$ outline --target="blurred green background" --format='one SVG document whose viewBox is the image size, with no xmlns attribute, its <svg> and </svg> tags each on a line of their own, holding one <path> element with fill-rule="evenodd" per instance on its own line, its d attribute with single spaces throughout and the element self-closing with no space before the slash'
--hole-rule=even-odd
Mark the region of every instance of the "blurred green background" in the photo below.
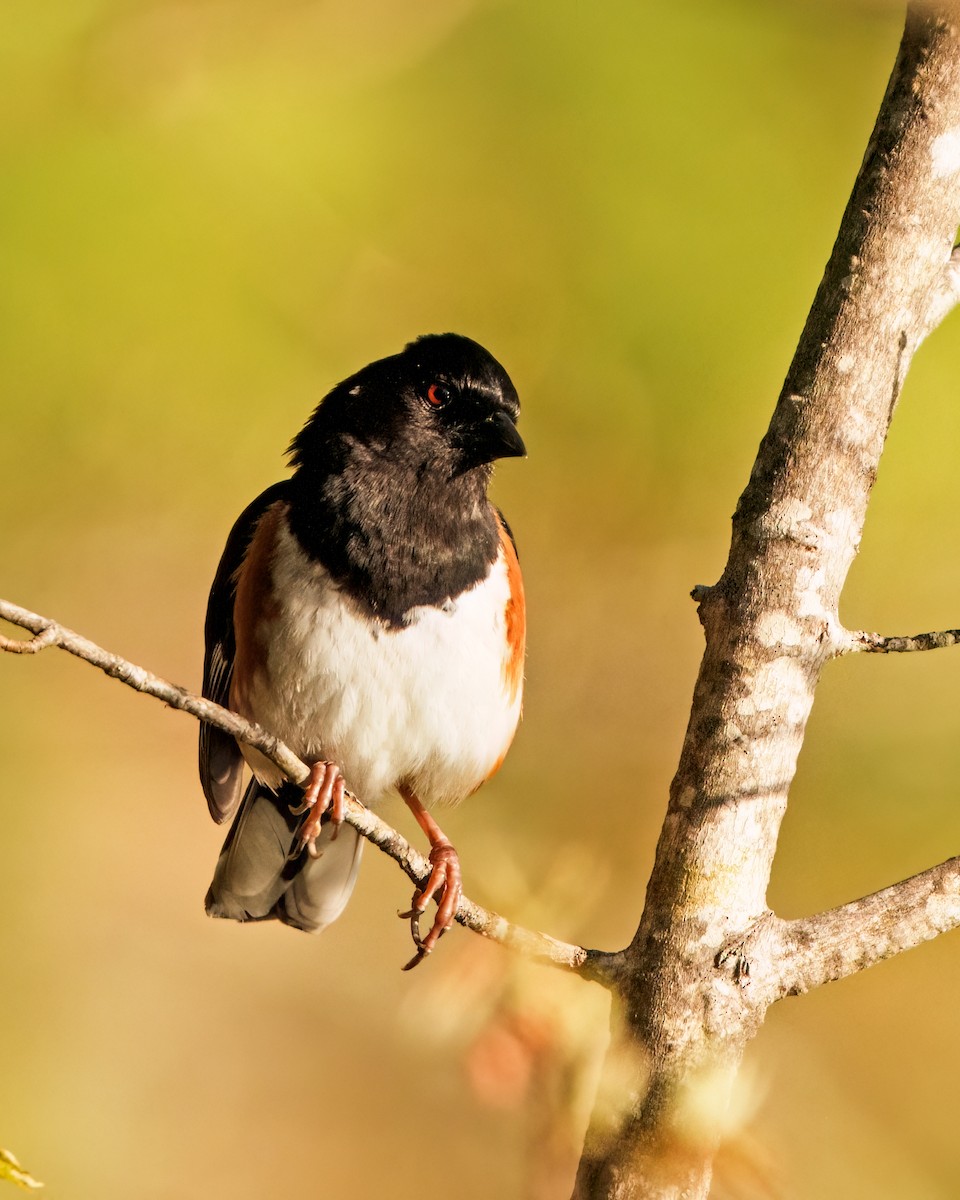
<svg viewBox="0 0 960 1200">
<path fill-rule="evenodd" d="M 634 931 L 702 646 L 689 587 L 716 580 L 725 558 L 730 520 L 828 253 L 897 49 L 902 13 L 888 4 L 524 0 L 14 0 L 0 8 L 0 595 L 55 617 L 170 679 L 198 686 L 205 595 L 229 525 L 251 497 L 283 473 L 282 450 L 327 387 L 421 332 L 457 329 L 489 345 L 519 386 L 529 459 L 500 467 L 495 492 L 518 536 L 527 580 L 531 633 L 525 722 L 502 774 L 448 821 L 474 898 L 593 946 L 620 947 Z M 565 1198 L 608 1017 L 600 989 L 523 967 L 458 930 L 416 976 L 404 976 L 406 880 L 372 851 L 347 915 L 321 938 L 206 920 L 201 903 L 223 834 L 209 822 L 194 771 L 196 726 L 57 653 L 0 661 L 0 1137 L 47 1186 L 51 1200 L 265 1200 L 272 1197 Z M 948 937 L 854 979 L 775 1008 L 748 1056 L 735 1130 L 718 1169 L 717 1196 L 952 1197 L 956 1195 L 959 943 Z M 957 653 L 838 662 L 824 676 L 785 825 L 770 899 L 785 916 L 840 903 L 950 856 L 958 842 Z M 890 441 L 842 613 L 848 624 L 896 634 L 959 624 L 955 522 L 960 326 L 954 316 L 916 359 Z M 414 834 L 399 806 L 384 814 Z"/>
</svg>

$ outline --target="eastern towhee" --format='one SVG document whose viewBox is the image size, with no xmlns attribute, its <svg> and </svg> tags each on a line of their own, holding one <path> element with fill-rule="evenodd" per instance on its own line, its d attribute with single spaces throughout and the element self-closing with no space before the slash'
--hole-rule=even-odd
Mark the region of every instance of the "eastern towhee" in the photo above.
<svg viewBox="0 0 960 1200">
<path fill-rule="evenodd" d="M 462 891 L 459 858 L 427 809 L 461 801 L 498 770 L 513 738 L 520 717 L 525 643 L 524 593 L 516 550 L 508 525 L 486 496 L 494 459 L 526 454 L 516 423 L 520 407 L 515 389 L 503 367 L 479 344 L 457 334 L 422 336 L 398 354 L 372 363 L 331 390 L 290 445 L 292 477 L 269 488 L 248 506 L 232 529 L 211 589 L 207 611 L 203 694 L 273 732 L 313 768 L 304 790 L 294 787 L 269 760 L 209 724 L 200 726 L 200 776 L 211 814 L 218 823 L 234 817 L 205 902 L 208 914 L 244 921 L 274 918 L 305 931 L 318 931 L 340 916 L 356 881 L 363 839 L 342 820 L 344 786 L 370 807 L 398 791 L 430 841 L 432 874 L 411 905 L 418 963 L 453 922 Z M 439 905 L 432 929 L 421 941 L 416 921 L 434 895 Z M 244 793 L 242 786 L 244 759 L 254 774 Z"/>
</svg>

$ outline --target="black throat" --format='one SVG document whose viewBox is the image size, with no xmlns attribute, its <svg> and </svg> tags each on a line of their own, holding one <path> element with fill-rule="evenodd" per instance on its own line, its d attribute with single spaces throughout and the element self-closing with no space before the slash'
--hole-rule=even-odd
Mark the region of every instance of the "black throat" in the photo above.
<svg viewBox="0 0 960 1200">
<path fill-rule="evenodd" d="M 289 526 L 306 553 L 321 564 L 363 610 L 396 629 L 408 623 L 410 609 L 422 605 L 441 606 L 484 578 L 498 553 L 499 537 L 495 511 L 486 495 L 491 467 L 483 465 L 451 478 L 447 469 L 387 460 L 374 451 L 354 443 L 324 468 L 300 466 L 290 482 Z"/>
</svg>

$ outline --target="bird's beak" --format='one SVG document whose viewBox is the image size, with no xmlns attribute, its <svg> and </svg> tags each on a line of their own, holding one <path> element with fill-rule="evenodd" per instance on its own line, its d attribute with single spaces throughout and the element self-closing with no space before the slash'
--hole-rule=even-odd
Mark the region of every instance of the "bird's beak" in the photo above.
<svg viewBox="0 0 960 1200">
<path fill-rule="evenodd" d="M 461 457 L 454 471 L 455 475 L 492 462 L 500 458 L 526 456 L 526 448 L 512 417 L 505 409 L 498 408 L 479 420 L 474 420 L 460 427 L 455 436 Z"/>
<path fill-rule="evenodd" d="M 480 441 L 487 455 L 487 461 L 507 457 L 525 457 L 527 452 L 525 445 L 512 418 L 504 409 L 498 409 L 483 422 L 478 431 Z"/>
</svg>

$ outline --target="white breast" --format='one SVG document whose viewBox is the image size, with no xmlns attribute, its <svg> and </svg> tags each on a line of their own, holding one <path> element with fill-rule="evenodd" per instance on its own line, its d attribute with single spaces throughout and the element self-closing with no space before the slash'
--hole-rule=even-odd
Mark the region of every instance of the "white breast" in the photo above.
<svg viewBox="0 0 960 1200">
<path fill-rule="evenodd" d="M 375 804 L 404 781 L 426 805 L 457 802 L 477 788 L 497 766 L 510 745 L 520 714 L 520 690 L 507 684 L 505 613 L 509 599 L 508 569 L 502 552 L 484 579 L 441 609 L 425 606 L 411 610 L 407 626 L 393 630 L 359 612 L 353 601 L 339 590 L 324 568 L 306 556 L 284 522 L 279 521 L 273 565 L 274 593 L 270 619 L 261 625 L 263 658 L 236 707 L 283 739 L 300 757 L 337 762 L 350 789 L 367 804 Z M 281 779 L 259 755 L 244 750 L 252 767 L 266 783 L 274 787 Z"/>
</svg>

